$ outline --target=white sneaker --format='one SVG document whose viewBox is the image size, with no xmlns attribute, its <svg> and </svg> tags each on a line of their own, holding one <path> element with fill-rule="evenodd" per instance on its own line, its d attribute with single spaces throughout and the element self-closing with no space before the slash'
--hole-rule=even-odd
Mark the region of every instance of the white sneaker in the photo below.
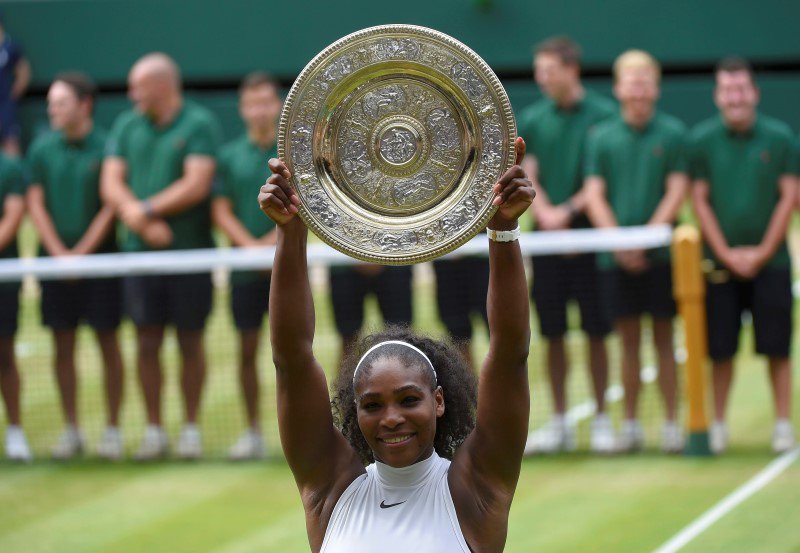
<svg viewBox="0 0 800 553">
<path fill-rule="evenodd" d="M 644 440 L 644 435 L 642 427 L 639 421 L 635 419 L 624 419 L 619 437 L 619 451 L 632 452 L 637 451 L 642 448 Z"/>
<path fill-rule="evenodd" d="M 681 453 L 684 447 L 684 437 L 683 432 L 679 424 L 674 421 L 667 421 L 662 425 L 661 440 L 661 448 L 663 452 L 672 454 Z"/>
<path fill-rule="evenodd" d="M 56 445 L 52 448 L 51 453 L 53 459 L 63 461 L 69 460 L 81 454 L 84 449 L 84 439 L 81 432 L 73 425 L 67 425 L 57 441 Z"/>
<path fill-rule="evenodd" d="M 562 451 L 571 451 L 575 449 L 575 439 L 573 429 L 569 427 L 563 415 L 555 415 L 552 419 L 539 429 L 534 432 L 528 445 L 529 451 L 535 453 L 556 453 Z"/>
<path fill-rule="evenodd" d="M 136 461 L 150 461 L 164 458 L 168 455 L 169 443 L 166 433 L 160 426 L 154 425 L 148 425 L 146 429 L 139 448 L 134 457 Z"/>
<path fill-rule="evenodd" d="M 121 459 L 123 454 L 123 442 L 121 434 L 118 427 L 108 426 L 105 430 L 100 440 L 97 445 L 96 452 L 97 456 L 103 459 L 111 461 L 117 461 Z"/>
<path fill-rule="evenodd" d="M 200 431 L 195 424 L 186 424 L 181 432 L 176 450 L 178 456 L 184 459 L 199 459 L 202 455 L 202 443 Z"/>
<path fill-rule="evenodd" d="M 14 425 L 9 425 L 6 430 L 5 439 L 5 454 L 7 459 L 11 461 L 28 463 L 32 461 L 33 457 L 23 430 L 20 426 Z"/>
<path fill-rule="evenodd" d="M 796 443 L 794 432 L 791 422 L 787 419 L 780 419 L 776 421 L 772 438 L 772 448 L 774 453 L 784 453 L 794 447 Z"/>
<path fill-rule="evenodd" d="M 709 443 L 711 451 L 716 454 L 724 453 L 727 450 L 729 437 L 727 425 L 725 422 L 719 421 L 714 421 L 711 426 L 709 432 Z"/>
<path fill-rule="evenodd" d="M 239 461 L 261 459 L 265 458 L 265 452 L 264 441 L 259 431 L 251 428 L 244 432 L 237 441 L 230 449 L 228 455 L 228 459 L 234 461 Z"/>
<path fill-rule="evenodd" d="M 608 414 L 602 413 L 595 416 L 591 424 L 591 434 L 590 443 L 591 451 L 597 453 L 613 453 L 616 449 L 616 441 L 613 426 Z"/>
</svg>

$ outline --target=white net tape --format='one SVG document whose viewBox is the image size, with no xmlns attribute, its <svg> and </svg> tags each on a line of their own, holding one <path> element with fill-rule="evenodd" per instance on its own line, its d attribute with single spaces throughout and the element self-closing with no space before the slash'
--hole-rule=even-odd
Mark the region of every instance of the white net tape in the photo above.
<svg viewBox="0 0 800 553">
<path fill-rule="evenodd" d="M 175 251 L 99 254 L 84 256 L 25 258 L 0 260 L 0 281 L 18 281 L 33 275 L 40 280 L 71 278 L 94 278 L 143 274 L 178 274 L 207 272 L 223 268 L 232 270 L 267 269 L 272 268 L 275 248 L 270 246 L 255 248 L 222 248 Z M 668 225 L 606 229 L 585 229 L 522 233 L 520 244 L 524 255 L 568 254 L 633 249 L 648 249 L 670 245 L 672 228 Z M 330 265 L 347 265 L 361 262 L 322 244 L 316 243 L 308 245 L 308 259 L 311 264 Z M 446 257 L 488 254 L 487 237 L 479 235 Z"/>
</svg>

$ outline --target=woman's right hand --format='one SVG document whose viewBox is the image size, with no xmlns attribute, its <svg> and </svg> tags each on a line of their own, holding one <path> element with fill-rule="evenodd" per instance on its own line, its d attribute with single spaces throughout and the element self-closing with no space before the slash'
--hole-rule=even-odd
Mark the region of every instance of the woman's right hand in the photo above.
<svg viewBox="0 0 800 553">
<path fill-rule="evenodd" d="M 261 210 L 279 226 L 283 226 L 295 218 L 301 201 L 289 184 L 288 180 L 292 175 L 282 160 L 275 158 L 268 160 L 268 165 L 272 174 L 261 188 L 258 199 Z"/>
</svg>

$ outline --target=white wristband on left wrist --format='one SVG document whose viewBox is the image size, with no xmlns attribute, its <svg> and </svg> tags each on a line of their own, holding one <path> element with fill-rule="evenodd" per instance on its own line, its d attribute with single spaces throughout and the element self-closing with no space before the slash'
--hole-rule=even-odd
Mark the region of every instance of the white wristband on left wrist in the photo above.
<svg viewBox="0 0 800 553">
<path fill-rule="evenodd" d="M 519 225 L 515 229 L 506 231 L 499 231 L 487 228 L 487 235 L 490 240 L 497 242 L 509 242 L 514 241 L 519 239 L 521 234 Z"/>
</svg>

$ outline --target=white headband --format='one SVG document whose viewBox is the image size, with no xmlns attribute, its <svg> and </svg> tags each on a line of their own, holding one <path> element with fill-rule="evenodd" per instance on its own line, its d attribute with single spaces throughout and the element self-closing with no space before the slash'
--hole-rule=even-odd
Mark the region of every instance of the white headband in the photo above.
<svg viewBox="0 0 800 553">
<path fill-rule="evenodd" d="M 411 344 L 403 341 L 395 340 L 386 340 L 388 341 L 381 342 L 373 346 L 361 357 L 354 370 L 353 381 L 355 383 L 357 373 L 367 356 L 375 350 L 383 346 L 391 344 L 399 345 L 407 347 L 413 350 L 422 356 L 432 371 L 434 376 L 434 380 L 438 385 L 438 377 L 433 365 L 429 358 L 422 350 Z"/>
</svg>

